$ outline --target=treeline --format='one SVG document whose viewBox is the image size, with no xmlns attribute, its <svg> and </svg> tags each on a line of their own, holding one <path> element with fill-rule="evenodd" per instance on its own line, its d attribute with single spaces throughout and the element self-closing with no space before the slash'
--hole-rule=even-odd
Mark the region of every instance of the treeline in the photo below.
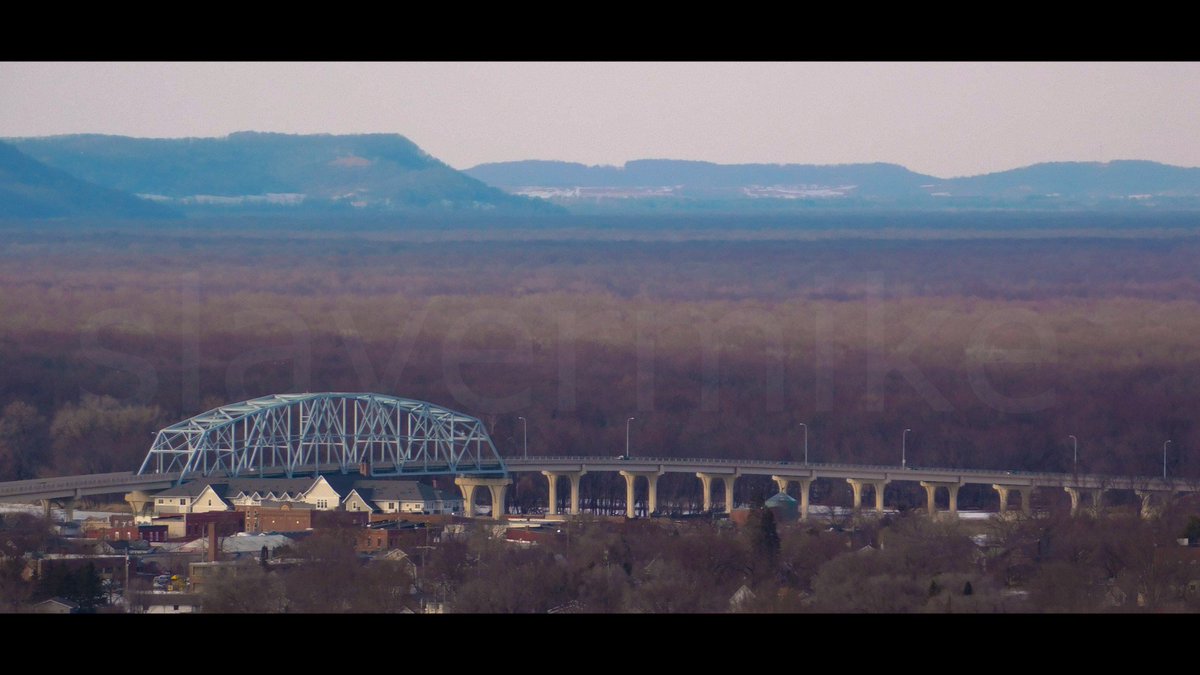
<svg viewBox="0 0 1200 675">
<path fill-rule="evenodd" d="M 1033 518 L 995 519 L 983 523 L 932 520 L 916 512 L 861 519 L 838 517 L 831 523 L 778 523 L 770 511 L 755 509 L 742 527 L 725 521 L 668 522 L 655 519 L 615 523 L 585 518 L 560 524 L 559 533 L 527 548 L 496 536 L 491 525 L 469 528 L 462 536 L 444 533 L 427 547 L 416 547 L 378 560 L 356 555 L 351 530 L 322 530 L 266 557 L 243 560 L 203 583 L 203 611 L 216 613 L 417 612 L 434 603 L 451 612 L 543 613 L 552 611 L 661 613 L 778 612 L 1152 612 L 1200 610 L 1194 547 L 1180 546 L 1176 539 L 1200 540 L 1195 500 L 1182 499 L 1167 506 L 1151 520 L 1110 508 L 1103 516 L 1070 516 L 1065 508 L 1053 508 Z M 57 571 L 42 578 L 22 579 L 29 553 L 59 550 L 45 520 L 24 514 L 4 514 L 0 526 L 0 611 L 19 611 L 32 602 L 59 595 L 93 608 L 106 598 L 93 570 Z"/>
<path fill-rule="evenodd" d="M 20 400 L 9 403 L 0 414 L 0 480 L 21 480 L 47 475 L 65 475 L 137 470 L 149 447 L 153 432 L 165 424 L 166 419 L 160 407 L 122 404 L 111 397 L 86 395 L 77 403 L 69 402 L 55 409 L 50 417 L 41 414 L 37 408 Z"/>
<path fill-rule="evenodd" d="M 33 310 L 19 325 L 57 328 L 65 316 L 60 312 L 77 304 L 94 312 L 137 296 L 154 317 L 179 317 L 183 292 L 195 287 L 208 310 L 231 303 L 250 308 L 267 300 L 317 321 L 333 318 L 314 310 L 344 303 L 394 306 L 435 296 L 482 296 L 527 297 L 558 293 L 684 301 L 771 301 L 921 297 L 951 297 L 1025 301 L 1132 298 L 1160 301 L 1200 299 L 1200 243 L 1192 233 L 1149 231 L 1107 237 L 1016 235 L 936 234 L 872 232 L 861 236 L 814 235 L 812 239 L 788 239 L 794 231 L 761 240 L 639 240 L 634 222 L 613 242 L 600 230 L 566 233 L 583 239 L 541 239 L 536 231 L 458 233 L 467 240 L 405 239 L 406 229 L 346 234 L 329 227 L 315 230 L 245 229 L 212 232 L 209 225 L 118 231 L 99 227 L 41 231 L 0 227 L 9 244 L 0 250 L 0 278 L 6 302 Z M 645 235 L 669 239 L 670 231 Z"/>
<path fill-rule="evenodd" d="M 52 564 L 46 566 L 40 576 L 32 566 L 35 558 L 51 551 L 58 552 L 63 540 L 53 533 L 50 523 L 42 518 L 23 513 L 0 513 L 0 612 L 23 612 L 30 604 L 57 597 L 76 603 L 82 612 L 92 612 L 107 603 L 107 592 L 94 564 L 89 563 L 78 567 Z"/>
<path fill-rule="evenodd" d="M 1188 583 L 1197 580 L 1187 551 L 1174 540 L 1189 531 L 1186 506 L 1149 521 L 1127 516 L 1072 518 L 1060 510 L 1034 519 L 989 521 L 982 537 L 963 522 L 934 522 L 919 513 L 843 523 L 839 526 L 776 523 L 770 511 L 756 510 L 742 528 L 728 522 L 688 524 L 638 520 L 618 525 L 585 519 L 562 525 L 558 536 L 528 548 L 494 537 L 489 528 L 477 528 L 461 538 L 444 536 L 441 542 L 393 563 L 365 562 L 353 555 L 351 540 L 328 531 L 305 539 L 287 557 L 304 563 L 274 570 L 249 563 L 205 588 L 205 612 L 265 612 L 418 611 L 432 601 L 455 613 L 631 612 L 636 613 L 804 612 L 1002 612 L 1196 611 L 1200 600 Z"/>
<path fill-rule="evenodd" d="M 107 355 L 72 349 L 73 334 L 62 334 L 0 347 L 4 367 L 0 390 L 0 481 L 60 473 L 84 473 L 137 469 L 158 428 L 219 405 L 266 394 L 294 391 L 375 391 L 436 402 L 483 418 L 501 454 L 523 453 L 521 415 L 529 419 L 529 453 L 613 456 L 625 452 L 625 418 L 636 417 L 631 429 L 632 452 L 641 456 L 734 457 L 801 461 L 807 423 L 810 461 L 899 464 L 902 429 L 912 428 L 906 442 L 909 465 L 1068 471 L 1074 469 L 1070 434 L 1079 438 L 1079 470 L 1154 476 L 1162 471 L 1162 445 L 1171 438 L 1167 461 L 1170 475 L 1198 475 L 1200 434 L 1190 409 L 1200 395 L 1200 362 L 1113 365 L 1094 369 L 1051 362 L 1034 366 L 989 364 L 982 384 L 975 366 L 942 362 L 937 354 L 896 361 L 895 368 L 873 370 L 876 355 L 844 353 L 833 363 L 821 367 L 811 358 L 765 354 L 753 347 L 721 350 L 710 370 L 704 356 L 660 348 L 652 357 L 630 347 L 583 342 L 492 353 L 454 351 L 442 341 L 420 339 L 408 344 L 352 341 L 344 336 L 308 335 L 302 350 L 290 338 L 204 338 L 195 345 L 201 359 L 187 364 L 166 345 L 135 336 L 105 337 Z M 562 363 L 568 349 L 573 363 Z"/>
<path fill-rule="evenodd" d="M 276 551 L 274 557 L 287 559 L 290 563 L 285 570 L 272 570 L 263 556 L 259 561 L 246 561 L 235 570 L 227 570 L 203 589 L 203 610 L 212 613 L 327 613 L 353 612 L 389 613 L 421 609 L 413 602 L 414 568 L 405 559 L 364 561 L 354 550 L 355 532 L 348 530 L 325 530 L 317 532 L 293 545 Z"/>
<path fill-rule="evenodd" d="M 300 230 L 116 229 L 35 229 L 9 225 L 0 257 L 0 480 L 63 472 L 135 469 L 159 427 L 234 400 L 288 391 L 375 391 L 436 402 L 483 418 L 503 454 L 522 452 L 520 415 L 528 418 L 530 453 L 612 455 L 624 452 L 625 418 L 635 416 L 631 445 L 636 455 L 801 459 L 806 423 L 811 460 L 897 464 L 905 427 L 909 464 L 1059 471 L 1074 468 L 1070 434 L 1079 438 L 1079 470 L 1148 475 L 1160 474 L 1165 440 L 1170 475 L 1200 475 L 1200 438 L 1191 409 L 1200 396 L 1199 241 L 1150 231 L 1142 238 L 656 241 L 419 240 L 379 229 L 358 236 L 327 227 Z"/>
</svg>

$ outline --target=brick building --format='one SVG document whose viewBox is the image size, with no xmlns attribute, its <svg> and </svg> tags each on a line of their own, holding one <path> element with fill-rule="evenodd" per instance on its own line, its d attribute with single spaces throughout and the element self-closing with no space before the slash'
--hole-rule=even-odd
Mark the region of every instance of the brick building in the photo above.
<svg viewBox="0 0 1200 675">
<path fill-rule="evenodd" d="M 311 529 L 313 525 L 312 517 L 316 506 L 302 502 L 263 502 L 257 505 L 239 505 L 237 508 L 244 513 L 244 531 L 253 533 L 264 532 L 293 532 Z"/>
<path fill-rule="evenodd" d="M 239 532 L 245 531 L 246 513 L 241 511 L 209 511 L 188 513 L 184 515 L 184 536 L 190 539 L 206 536 L 208 524 L 213 523 L 216 528 L 216 535 L 222 537 L 232 536 Z"/>
</svg>

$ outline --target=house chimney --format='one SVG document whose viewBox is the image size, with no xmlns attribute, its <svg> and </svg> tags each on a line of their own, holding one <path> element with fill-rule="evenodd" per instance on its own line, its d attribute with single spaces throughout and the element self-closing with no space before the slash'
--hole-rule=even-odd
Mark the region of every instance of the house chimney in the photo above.
<svg viewBox="0 0 1200 675">
<path fill-rule="evenodd" d="M 218 553 L 219 553 L 215 522 L 211 522 L 207 524 L 208 549 L 207 562 L 216 562 L 218 559 Z"/>
</svg>

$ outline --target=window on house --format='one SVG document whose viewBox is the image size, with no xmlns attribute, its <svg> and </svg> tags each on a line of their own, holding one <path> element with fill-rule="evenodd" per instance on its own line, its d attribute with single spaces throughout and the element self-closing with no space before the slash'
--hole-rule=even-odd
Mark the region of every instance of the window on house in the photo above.
<svg viewBox="0 0 1200 675">
<path fill-rule="evenodd" d="M 328 501 L 325 499 L 317 499 L 317 507 L 320 509 L 324 509 L 328 508 Z"/>
<path fill-rule="evenodd" d="M 181 497 L 180 501 L 180 505 L 186 505 L 186 499 L 182 499 Z"/>
</svg>

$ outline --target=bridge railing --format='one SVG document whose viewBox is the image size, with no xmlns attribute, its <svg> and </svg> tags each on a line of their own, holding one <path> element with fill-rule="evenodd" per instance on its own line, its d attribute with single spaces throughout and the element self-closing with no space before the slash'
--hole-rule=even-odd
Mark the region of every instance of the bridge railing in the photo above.
<svg viewBox="0 0 1200 675">
<path fill-rule="evenodd" d="M 835 463 L 807 463 L 784 460 L 706 458 L 596 456 L 564 455 L 550 456 L 506 458 L 509 467 L 514 469 L 534 465 L 559 462 L 587 464 L 658 464 L 668 466 L 688 465 L 746 467 L 778 467 L 782 474 L 789 468 L 824 470 L 908 472 L 964 476 L 978 476 L 993 479 L 1007 476 L 1040 479 L 1057 484 L 1078 485 L 1083 483 L 1155 486 L 1168 486 L 1179 489 L 1200 489 L 1200 482 L 1193 479 L 1171 478 L 1164 481 L 1161 477 L 1131 476 L 953 468 L 949 467 L 902 467 L 894 465 Z M 0 483 L 0 496 L 110 486 L 126 487 L 179 479 L 179 474 L 136 474 L 131 472 L 84 476 L 37 479 Z"/>
<path fill-rule="evenodd" d="M 851 463 L 807 462 L 788 460 L 659 457 L 640 456 L 622 457 L 562 455 L 554 456 L 506 458 L 506 462 L 512 465 L 533 464 L 548 461 L 614 462 L 679 464 L 714 464 L 736 466 L 779 466 L 842 469 L 861 469 L 906 471 L 924 471 L 986 475 L 1005 473 L 1015 475 L 1073 475 L 1071 474 L 1055 474 L 1047 472 L 1029 472 L 981 469 L 972 469 L 914 466 L 905 468 L 898 465 L 890 465 Z"/>
<path fill-rule="evenodd" d="M 813 469 L 852 470 L 874 470 L 894 472 L 931 473 L 992 477 L 1013 476 L 1028 478 L 1041 478 L 1064 481 L 1110 482 L 1158 484 L 1165 483 L 1174 485 L 1195 486 L 1198 481 L 1184 478 L 1164 479 L 1156 476 L 1132 476 L 995 469 L 918 466 L 815 462 L 780 460 L 632 456 L 627 458 L 621 455 L 604 456 L 558 455 L 554 456 L 508 457 L 505 461 L 512 467 L 548 462 L 613 463 L 650 463 L 668 465 L 683 465 L 692 464 L 734 466 L 774 466 Z"/>
<path fill-rule="evenodd" d="M 59 478 L 33 479 L 0 484 L 0 495 L 11 494 L 20 494 L 33 491 L 44 490 L 59 490 L 96 487 L 115 485 L 124 485 L 146 483 L 155 483 L 172 479 L 169 474 L 156 474 L 138 475 L 131 472 L 127 474 L 106 475 L 102 477 L 75 476 Z"/>
</svg>

